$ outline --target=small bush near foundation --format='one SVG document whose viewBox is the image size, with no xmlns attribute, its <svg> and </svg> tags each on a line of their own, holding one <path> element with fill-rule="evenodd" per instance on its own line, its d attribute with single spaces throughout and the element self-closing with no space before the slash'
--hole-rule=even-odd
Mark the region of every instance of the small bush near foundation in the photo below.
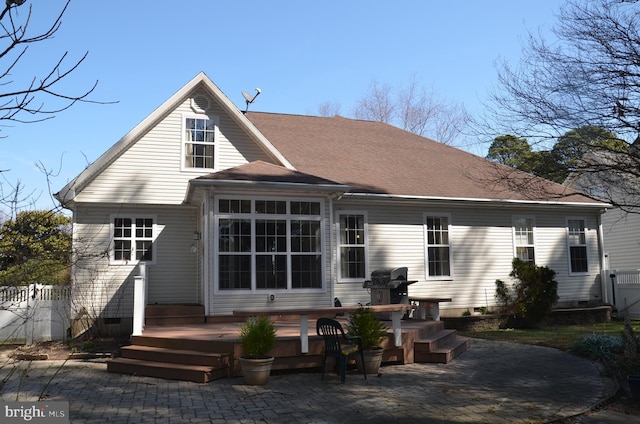
<svg viewBox="0 0 640 424">
<path fill-rule="evenodd" d="M 537 327 L 550 313 L 558 299 L 557 290 L 557 283 L 554 279 L 556 272 L 547 267 L 538 266 L 531 262 L 523 261 L 518 258 L 513 258 L 511 276 L 516 281 L 510 286 L 501 280 L 496 280 L 496 291 L 495 296 L 502 306 L 502 312 L 511 317 L 506 326 L 517 328 L 528 328 Z"/>
</svg>

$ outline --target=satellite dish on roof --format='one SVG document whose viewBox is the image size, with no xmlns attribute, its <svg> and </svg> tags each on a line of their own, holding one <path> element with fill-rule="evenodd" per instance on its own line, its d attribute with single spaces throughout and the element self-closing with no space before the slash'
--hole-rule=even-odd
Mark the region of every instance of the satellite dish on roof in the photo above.
<svg viewBox="0 0 640 424">
<path fill-rule="evenodd" d="M 245 114 L 248 110 L 249 104 L 253 103 L 256 98 L 261 92 L 260 88 L 256 88 L 256 94 L 252 96 L 246 92 L 244 91 L 241 92 L 246 101 L 246 105 Z"/>
</svg>

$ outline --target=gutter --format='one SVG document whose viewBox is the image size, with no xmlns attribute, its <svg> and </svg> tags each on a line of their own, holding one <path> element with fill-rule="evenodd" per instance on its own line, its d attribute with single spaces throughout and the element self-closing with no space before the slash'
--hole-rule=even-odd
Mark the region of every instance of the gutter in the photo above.
<svg viewBox="0 0 640 424">
<path fill-rule="evenodd" d="M 490 203 L 495 203 L 509 205 L 537 205 L 560 206 L 571 206 L 594 207 L 605 209 L 613 207 L 609 203 L 572 202 L 550 201 L 519 200 L 505 199 L 475 198 L 449 197 L 439 196 L 425 196 L 399 195 L 372 193 L 345 192 L 343 197 L 366 198 L 378 200 L 395 200 L 418 201 L 423 201 L 427 200 L 432 201 L 463 202 Z"/>
</svg>

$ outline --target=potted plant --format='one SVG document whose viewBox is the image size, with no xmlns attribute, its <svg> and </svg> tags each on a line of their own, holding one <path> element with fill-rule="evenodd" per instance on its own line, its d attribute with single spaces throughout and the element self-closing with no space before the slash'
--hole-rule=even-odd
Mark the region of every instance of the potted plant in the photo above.
<svg viewBox="0 0 640 424">
<path fill-rule="evenodd" d="M 265 385 L 271 372 L 271 367 L 274 360 L 274 356 L 269 356 L 268 353 L 276 344 L 276 333 L 273 321 L 267 316 L 261 316 L 256 318 L 251 316 L 241 328 L 240 333 L 242 355 L 239 360 L 244 379 L 247 384 L 254 385 Z"/>
<path fill-rule="evenodd" d="M 371 308 L 361 307 L 354 313 L 349 316 L 347 331 L 349 335 L 358 336 L 361 338 L 364 356 L 364 364 L 360 364 L 361 359 L 356 356 L 356 362 L 359 368 L 364 367 L 367 374 L 377 374 L 382 360 L 384 349 L 380 346 L 384 337 L 387 335 L 387 328 L 378 318 Z"/>
</svg>

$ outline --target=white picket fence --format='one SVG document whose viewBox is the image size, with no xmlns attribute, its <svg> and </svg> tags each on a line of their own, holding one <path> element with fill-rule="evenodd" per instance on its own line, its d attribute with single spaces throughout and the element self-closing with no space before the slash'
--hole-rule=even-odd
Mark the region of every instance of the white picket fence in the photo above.
<svg viewBox="0 0 640 424">
<path fill-rule="evenodd" d="M 640 318 L 640 270 L 626 271 L 615 270 L 606 273 L 606 285 L 607 297 L 610 303 L 615 305 L 620 316 L 624 316 L 628 314 L 629 318 Z"/>
<path fill-rule="evenodd" d="M 66 339 L 69 326 L 69 318 L 71 291 L 70 286 L 59 286 L 32 284 L 28 286 L 15 287 L 11 286 L 0 286 L 0 344 L 32 344 L 37 342 Z"/>
</svg>

